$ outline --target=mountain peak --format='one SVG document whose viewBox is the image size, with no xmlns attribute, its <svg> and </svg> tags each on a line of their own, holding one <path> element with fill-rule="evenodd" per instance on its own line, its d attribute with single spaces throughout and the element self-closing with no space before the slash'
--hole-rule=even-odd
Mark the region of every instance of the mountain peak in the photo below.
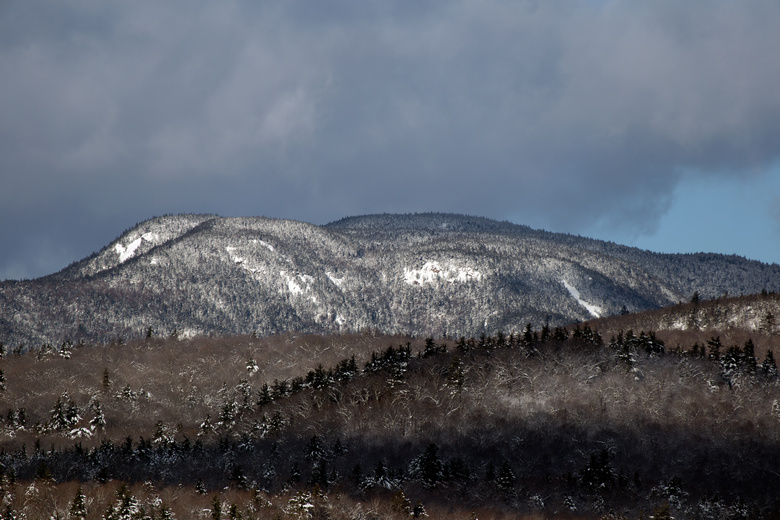
<svg viewBox="0 0 780 520">
<path fill-rule="evenodd" d="M 107 340 L 141 335 L 148 329 L 194 334 L 306 332 L 344 332 L 370 329 L 386 333 L 470 335 L 520 330 L 527 324 L 564 324 L 628 310 L 648 310 L 688 300 L 696 290 L 702 298 L 753 293 L 766 289 L 780 291 L 780 267 L 721 255 L 663 255 L 584 238 L 533 230 L 525 226 L 465 215 L 426 213 L 401 215 L 380 214 L 346 218 L 324 226 L 261 217 L 225 218 L 212 215 L 177 215 L 152 218 L 129 229 L 97 253 L 56 274 L 35 280 L 0 285 L 0 340 L 7 344 L 57 342 L 67 339 Z"/>
<path fill-rule="evenodd" d="M 438 232 L 500 232 L 530 230 L 530 228 L 505 221 L 501 222 L 482 217 L 448 213 L 429 213 L 389 214 L 385 213 L 348 217 L 329 223 L 325 227 L 333 229 L 371 231 L 412 230 Z"/>
</svg>

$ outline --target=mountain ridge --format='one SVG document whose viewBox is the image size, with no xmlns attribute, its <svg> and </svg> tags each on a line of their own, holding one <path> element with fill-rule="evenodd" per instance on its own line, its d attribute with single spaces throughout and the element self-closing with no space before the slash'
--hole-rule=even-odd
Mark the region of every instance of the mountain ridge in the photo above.
<svg viewBox="0 0 780 520">
<path fill-rule="evenodd" d="M 621 312 L 652 309 L 688 300 L 695 291 L 703 298 L 780 290 L 780 266 L 737 257 L 711 254 L 673 255 L 656 253 L 584 237 L 553 233 L 507 222 L 457 214 L 425 213 L 400 215 L 382 214 L 348 217 L 320 226 L 303 222 L 262 217 L 221 217 L 214 215 L 169 215 L 148 219 L 127 230 L 101 250 L 59 272 L 36 280 L 0 282 L 0 340 L 9 345 L 77 340 L 102 341 L 141 335 L 149 328 L 162 333 L 196 334 L 273 333 L 290 331 L 334 333 L 371 329 L 386 333 L 471 335 L 521 329 L 527 323 L 563 324 Z"/>
</svg>

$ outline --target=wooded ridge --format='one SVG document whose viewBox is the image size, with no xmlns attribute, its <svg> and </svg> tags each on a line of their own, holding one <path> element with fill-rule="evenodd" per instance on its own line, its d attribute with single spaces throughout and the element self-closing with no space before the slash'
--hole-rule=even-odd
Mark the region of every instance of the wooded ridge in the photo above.
<svg viewBox="0 0 780 520">
<path fill-rule="evenodd" d="M 702 299 L 780 290 L 780 266 L 715 254 L 664 255 L 576 236 L 545 232 L 505 222 L 451 214 L 353 216 L 324 226 L 264 218 L 223 218 L 212 215 L 179 215 L 154 218 L 132 227 L 101 251 L 55 274 L 38 279 L 0 282 L 0 340 L 13 348 L 82 340 L 102 342 L 143 337 L 149 328 L 159 333 L 185 336 L 288 332 L 345 333 L 370 330 L 385 334 L 473 336 L 523 328 L 526 323 L 559 325 L 627 312 L 659 308 L 690 300 L 695 292 Z"/>
</svg>

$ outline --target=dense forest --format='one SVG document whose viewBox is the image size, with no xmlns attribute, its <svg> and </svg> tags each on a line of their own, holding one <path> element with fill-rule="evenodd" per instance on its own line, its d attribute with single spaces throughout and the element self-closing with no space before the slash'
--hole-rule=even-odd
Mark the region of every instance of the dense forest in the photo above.
<svg viewBox="0 0 780 520">
<path fill-rule="evenodd" d="M 147 328 L 144 338 L 100 344 L 44 345 L 24 351 L 4 348 L 0 366 L 0 489 L 3 518 L 334 518 L 633 518 L 780 518 L 780 386 L 775 358 L 780 342 L 773 331 L 738 328 L 673 330 L 626 328 L 658 319 L 649 312 L 563 326 L 529 324 L 519 330 L 468 337 L 413 337 L 376 334 L 237 336 L 184 338 Z M 716 302 L 692 302 L 666 313 L 699 314 Z M 775 301 L 769 293 L 754 300 Z M 717 302 L 724 309 L 731 300 Z"/>
<path fill-rule="evenodd" d="M 222 218 L 212 215 L 181 215 L 153 218 L 132 227 L 99 252 L 52 275 L 34 280 L 0 281 L 0 340 L 11 348 L 68 340 L 105 344 L 120 336 L 128 340 L 142 337 L 149 326 L 168 335 L 175 327 L 181 336 L 285 333 L 338 334 L 375 330 L 385 334 L 409 334 L 417 336 L 473 336 L 523 328 L 526 323 L 561 325 L 598 317 L 658 308 L 689 300 L 697 290 L 703 299 L 780 290 L 780 267 L 733 256 L 713 255 L 664 255 L 585 238 L 534 230 L 528 227 L 462 215 L 424 214 L 353 217 L 324 226 L 263 218 Z"/>
</svg>

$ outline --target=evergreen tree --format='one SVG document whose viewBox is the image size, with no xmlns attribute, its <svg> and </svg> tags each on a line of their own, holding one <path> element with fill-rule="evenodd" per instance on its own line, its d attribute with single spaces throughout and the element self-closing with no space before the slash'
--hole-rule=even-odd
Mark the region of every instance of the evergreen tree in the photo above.
<svg viewBox="0 0 780 520">
<path fill-rule="evenodd" d="M 356 486 L 360 486 L 360 485 L 363 480 L 363 474 L 361 465 L 357 462 L 353 467 L 351 472 L 350 477 L 352 481 Z"/>
<path fill-rule="evenodd" d="M 263 385 L 260 391 L 258 391 L 258 405 L 262 406 L 268 404 L 270 404 L 273 400 L 270 389 L 267 383 Z"/>
<path fill-rule="evenodd" d="M 210 414 L 208 414 L 204 421 L 200 424 L 198 436 L 207 435 L 214 432 L 214 428 L 210 418 Z"/>
<path fill-rule="evenodd" d="M 425 341 L 425 347 L 421 357 L 426 358 L 435 355 L 438 351 L 437 347 L 432 337 L 428 337 Z"/>
<path fill-rule="evenodd" d="M 415 518 L 425 517 L 428 516 L 425 510 L 424 506 L 421 501 L 418 500 L 417 504 L 412 508 L 411 512 L 411 516 Z"/>
<path fill-rule="evenodd" d="M 231 474 L 230 480 L 233 485 L 239 489 L 248 489 L 248 482 L 243 470 L 243 468 L 239 465 L 234 465 Z"/>
<path fill-rule="evenodd" d="M 320 459 L 313 469 L 309 483 L 310 487 L 319 486 L 324 489 L 328 488 L 331 482 L 326 459 Z"/>
<path fill-rule="evenodd" d="M 54 407 L 50 412 L 49 427 L 55 430 L 63 430 L 69 426 L 66 417 L 66 405 L 63 401 L 62 395 L 57 400 Z"/>
<path fill-rule="evenodd" d="M 116 493 L 117 501 L 114 505 L 110 505 L 104 516 L 104 520 L 134 520 L 142 518 L 144 515 L 139 501 L 131 493 L 128 487 L 123 483 Z"/>
<path fill-rule="evenodd" d="M 66 340 L 61 346 L 59 352 L 60 357 L 66 359 L 70 359 L 72 355 L 72 348 L 73 344 L 70 340 Z"/>
<path fill-rule="evenodd" d="M 752 339 L 748 339 L 745 344 L 743 349 L 742 358 L 742 363 L 746 371 L 751 374 L 755 373 L 757 369 L 757 361 L 755 355 L 755 346 Z"/>
<path fill-rule="evenodd" d="M 630 369 L 636 361 L 635 355 L 632 350 L 631 341 L 625 340 L 623 336 L 623 331 L 621 330 L 618 334 L 617 338 L 613 338 L 610 343 L 611 347 L 617 350 L 617 359 L 625 364 Z"/>
<path fill-rule="evenodd" d="M 66 391 L 63 395 L 63 399 L 67 401 L 67 405 L 65 411 L 65 417 L 68 427 L 73 427 L 81 420 L 80 411 L 78 407 L 75 402 L 69 396 Z"/>
<path fill-rule="evenodd" d="M 724 355 L 720 356 L 721 374 L 724 379 L 731 385 L 732 379 L 736 376 L 740 369 L 742 356 L 742 352 L 736 345 L 729 347 Z"/>
<path fill-rule="evenodd" d="M 326 450 L 319 436 L 315 435 L 311 437 L 311 438 L 306 448 L 304 456 L 305 459 L 311 461 L 318 461 L 322 459 L 326 458 L 327 454 Z"/>
<path fill-rule="evenodd" d="M 407 515 L 411 515 L 412 509 L 411 502 L 406 496 L 403 490 L 399 490 L 394 496 L 392 502 L 392 506 L 394 510 L 400 513 Z"/>
<path fill-rule="evenodd" d="M 485 482 L 490 483 L 494 483 L 496 478 L 495 469 L 494 465 L 492 461 L 490 461 L 486 470 L 485 475 Z"/>
<path fill-rule="evenodd" d="M 774 356 L 772 350 L 768 350 L 765 359 L 762 363 L 761 367 L 764 374 L 767 378 L 773 381 L 777 379 L 778 375 L 778 371 Z"/>
<path fill-rule="evenodd" d="M 443 464 L 438 455 L 438 447 L 435 443 L 431 443 L 426 449 L 424 453 L 418 458 L 414 468 L 419 475 L 420 480 L 424 487 L 429 488 L 435 488 L 443 479 Z"/>
<path fill-rule="evenodd" d="M 581 472 L 581 477 L 584 487 L 590 490 L 596 490 L 609 489 L 612 485 L 614 481 L 614 473 L 609 463 L 609 456 L 607 450 L 603 449 L 598 453 L 592 453 L 588 463 Z"/>
<path fill-rule="evenodd" d="M 454 391 L 460 391 L 464 383 L 464 376 L 463 365 L 459 357 L 454 356 L 446 372 L 446 379 L 447 385 L 451 386 Z"/>
<path fill-rule="evenodd" d="M 222 426 L 226 428 L 230 428 L 234 425 L 238 415 L 238 405 L 234 399 L 230 399 L 223 407 L 219 417 L 218 426 Z"/>
<path fill-rule="evenodd" d="M 551 331 L 549 325 L 549 317 L 548 315 L 548 319 L 544 326 L 542 327 L 541 332 L 540 338 L 541 342 L 545 342 L 549 340 L 551 336 Z"/>
<path fill-rule="evenodd" d="M 296 484 L 300 482 L 301 476 L 301 472 L 300 467 L 297 461 L 293 463 L 288 481 L 291 484 Z"/>
<path fill-rule="evenodd" d="M 640 344 L 645 351 L 650 357 L 663 355 L 665 351 L 665 346 L 664 342 L 656 337 L 654 332 L 650 332 L 646 334 L 642 331 L 638 340 Z"/>
<path fill-rule="evenodd" d="M 718 337 L 714 337 L 707 341 L 708 346 L 710 351 L 709 354 L 709 359 L 715 361 L 719 361 L 721 356 L 721 352 L 722 344 L 719 335 Z"/>
<path fill-rule="evenodd" d="M 163 504 L 160 505 L 159 520 L 174 520 L 174 515 L 172 511 L 167 505 L 163 503 Z"/>
<path fill-rule="evenodd" d="M 101 431 L 104 430 L 106 423 L 105 417 L 103 413 L 102 408 L 99 401 L 95 400 L 92 405 L 94 416 L 90 421 L 90 425 L 93 430 Z"/>
<path fill-rule="evenodd" d="M 240 512 L 237 505 L 238 504 L 232 503 L 228 511 L 228 516 L 229 520 L 243 520 L 243 517 Z"/>
<path fill-rule="evenodd" d="M 338 457 L 346 453 L 346 449 L 343 445 L 340 440 L 340 438 L 337 438 L 332 449 L 334 456 Z"/>
<path fill-rule="evenodd" d="M 20 518 L 17 514 L 13 507 L 10 503 L 8 503 L 5 508 L 5 510 L 3 516 L 3 520 L 16 520 Z"/>
<path fill-rule="evenodd" d="M 564 327 L 555 327 L 553 334 L 553 338 L 557 341 L 562 342 L 567 340 L 569 336 L 568 330 Z"/>
<path fill-rule="evenodd" d="M 47 482 L 53 482 L 54 480 L 53 476 L 49 467 L 45 462 L 41 461 L 38 465 L 35 476 L 36 480 Z"/>
<path fill-rule="evenodd" d="M 498 489 L 503 495 L 507 496 L 511 495 L 514 490 L 517 481 L 516 477 L 507 460 L 504 461 L 495 479 L 495 484 Z"/>
<path fill-rule="evenodd" d="M 211 516 L 213 520 L 222 520 L 222 504 L 219 495 L 213 495 L 212 501 Z"/>
<path fill-rule="evenodd" d="M 531 323 L 528 323 L 524 331 L 523 338 L 523 342 L 524 346 L 529 347 L 534 344 L 534 338 L 533 331 Z"/>
<path fill-rule="evenodd" d="M 763 327 L 766 333 L 771 334 L 774 332 L 776 321 L 775 316 L 769 310 L 763 320 Z"/>
<path fill-rule="evenodd" d="M 86 498 L 83 492 L 81 485 L 79 485 L 77 489 L 76 495 L 72 501 L 69 514 L 71 519 L 78 520 L 85 520 L 87 515 L 86 502 Z"/>
</svg>

